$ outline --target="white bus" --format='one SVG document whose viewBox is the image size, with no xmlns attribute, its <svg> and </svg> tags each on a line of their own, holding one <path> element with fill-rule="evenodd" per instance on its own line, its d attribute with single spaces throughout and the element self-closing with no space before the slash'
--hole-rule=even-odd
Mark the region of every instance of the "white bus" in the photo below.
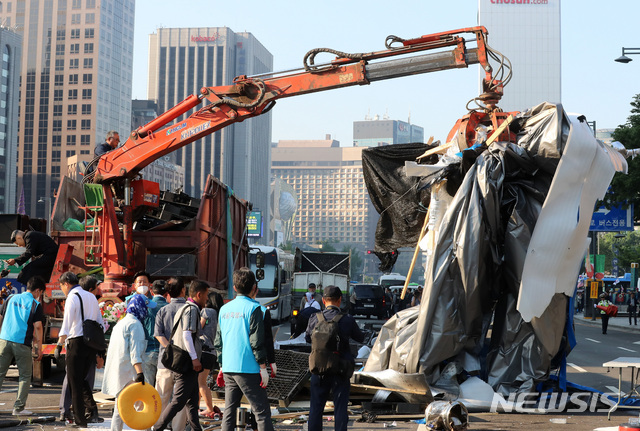
<svg viewBox="0 0 640 431">
<path fill-rule="evenodd" d="M 380 277 L 378 285 L 382 286 L 383 290 L 389 287 L 393 286 L 404 285 L 405 281 L 406 281 L 406 277 L 398 273 L 390 273 L 388 274 L 384 274 Z"/>
<path fill-rule="evenodd" d="M 258 252 L 264 253 L 264 278 L 258 281 L 258 294 L 256 300 L 269 309 L 271 314 L 271 319 L 275 322 L 279 322 L 289 317 L 291 313 L 291 301 L 292 275 L 294 267 L 294 256 L 277 248 L 269 246 L 250 246 L 249 257 L 250 268 L 255 274 L 258 269 L 256 265 L 256 257 Z"/>
</svg>

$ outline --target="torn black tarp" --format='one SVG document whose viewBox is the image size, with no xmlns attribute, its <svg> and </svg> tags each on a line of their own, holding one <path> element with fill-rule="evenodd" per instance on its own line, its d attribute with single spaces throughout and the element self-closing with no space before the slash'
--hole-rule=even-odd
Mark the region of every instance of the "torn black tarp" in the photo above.
<svg viewBox="0 0 640 431">
<path fill-rule="evenodd" d="M 555 295 L 544 315 L 527 323 L 523 320 L 516 307 L 522 272 L 529 243 L 567 139 L 570 121 L 559 105 L 543 104 L 520 115 L 523 120 L 517 143 L 496 143 L 479 155 L 464 177 L 441 222 L 432 257 L 427 264 L 423 295 L 417 319 L 398 328 L 399 321 L 390 320 L 390 328 L 381 332 L 366 364 L 365 371 L 375 371 L 390 368 L 409 373 L 420 372 L 426 374 L 429 385 L 436 386 L 445 364 L 456 361 L 466 373 L 479 375 L 497 391 L 504 393 L 521 390 L 529 390 L 548 377 L 552 360 L 561 348 L 565 327 L 566 299 L 565 295 Z M 398 345 L 389 341 L 395 338 L 402 340 L 411 339 L 411 343 Z M 388 350 L 392 347 L 407 349 L 393 353 Z M 491 338 L 486 337 L 491 326 Z"/>
<path fill-rule="evenodd" d="M 373 206 L 380 215 L 375 233 L 375 253 L 381 259 L 380 271 L 389 272 L 396 260 L 391 258 L 391 253 L 402 247 L 413 246 L 417 243 L 429 203 L 430 189 L 421 186 L 421 178 L 406 176 L 404 170 L 405 161 L 414 161 L 427 150 L 435 146 L 422 143 L 411 143 L 369 148 L 363 150 L 362 155 L 363 174 Z M 427 164 L 437 162 L 437 156 L 431 156 L 422 161 Z"/>
</svg>

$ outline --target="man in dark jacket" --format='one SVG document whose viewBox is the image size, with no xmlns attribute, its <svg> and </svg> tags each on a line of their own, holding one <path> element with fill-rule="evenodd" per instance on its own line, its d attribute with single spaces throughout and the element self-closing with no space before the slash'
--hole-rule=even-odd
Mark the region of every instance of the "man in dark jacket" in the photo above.
<svg viewBox="0 0 640 431">
<path fill-rule="evenodd" d="M 322 416 L 326 402 L 332 390 L 333 396 L 336 431 L 346 431 L 348 424 L 348 414 L 347 410 L 350 390 L 350 375 L 329 374 L 323 375 L 311 375 L 311 397 L 308 427 L 309 431 L 322 431 Z M 354 359 L 349 346 L 349 338 L 353 339 L 358 342 L 363 342 L 365 337 L 352 315 L 344 314 L 338 323 L 339 340 L 338 351 L 341 359 L 354 363 Z M 327 322 L 331 320 L 337 315 L 341 313 L 340 306 L 342 298 L 342 291 L 336 286 L 328 286 L 324 288 L 323 301 L 325 309 L 322 313 Z M 310 316 L 306 334 L 306 341 L 311 343 L 312 333 L 318 322 L 319 312 Z"/>
<path fill-rule="evenodd" d="M 118 147 L 120 140 L 118 132 L 114 131 L 109 131 L 106 136 L 105 142 L 99 144 L 95 146 L 94 153 L 95 157 L 101 156 L 113 150 Z"/>
<path fill-rule="evenodd" d="M 33 258 L 31 262 L 22 269 L 17 278 L 17 281 L 24 284 L 34 276 L 39 276 L 43 278 L 45 282 L 49 281 L 55 262 L 58 250 L 58 246 L 51 237 L 44 233 L 35 231 L 26 232 L 19 230 L 14 230 L 11 236 L 11 242 L 26 249 L 24 253 L 15 259 L 8 259 L 6 264 L 11 265 L 17 264 L 22 265 L 31 258 Z"/>
</svg>

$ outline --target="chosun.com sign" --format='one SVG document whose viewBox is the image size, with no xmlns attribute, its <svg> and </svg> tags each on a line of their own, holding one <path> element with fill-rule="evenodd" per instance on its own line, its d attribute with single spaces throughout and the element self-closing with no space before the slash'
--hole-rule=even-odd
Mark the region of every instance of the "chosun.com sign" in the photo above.
<svg viewBox="0 0 640 431">
<path fill-rule="evenodd" d="M 549 0 L 491 0 L 492 5 L 493 4 L 548 4 Z"/>
</svg>

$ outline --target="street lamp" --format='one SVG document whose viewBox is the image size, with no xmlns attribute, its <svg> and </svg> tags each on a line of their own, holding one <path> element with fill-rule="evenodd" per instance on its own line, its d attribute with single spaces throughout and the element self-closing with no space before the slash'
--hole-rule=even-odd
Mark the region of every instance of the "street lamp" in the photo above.
<svg viewBox="0 0 640 431">
<path fill-rule="evenodd" d="M 42 197 L 36 202 L 41 203 L 47 202 L 46 209 L 45 219 L 47 219 L 48 233 L 49 234 L 51 233 L 52 217 L 51 212 L 52 214 L 52 198 L 50 197 Z"/>
<path fill-rule="evenodd" d="M 622 51 L 622 55 L 616 59 L 614 60 L 617 62 L 624 63 L 628 63 L 632 61 L 632 59 L 626 56 L 626 54 L 633 55 L 635 55 L 640 54 L 640 48 L 624 48 L 623 46 Z"/>
</svg>

